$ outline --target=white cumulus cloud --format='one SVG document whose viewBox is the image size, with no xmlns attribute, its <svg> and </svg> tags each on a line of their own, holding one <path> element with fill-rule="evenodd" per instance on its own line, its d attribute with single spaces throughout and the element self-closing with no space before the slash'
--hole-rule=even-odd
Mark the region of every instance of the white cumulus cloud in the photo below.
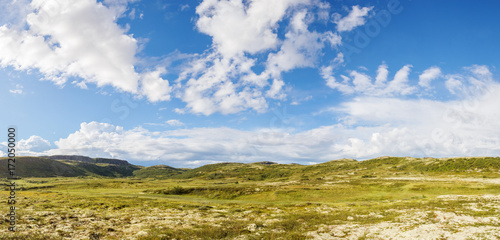
<svg viewBox="0 0 500 240">
<path fill-rule="evenodd" d="M 205 0 L 195 9 L 199 17 L 196 23 L 197 28 L 202 32 L 212 37 L 215 46 L 224 57 L 232 57 L 245 52 L 250 53 L 256 53 L 263 50 L 274 48 L 278 46 L 279 40 L 275 31 L 277 27 L 278 22 L 281 21 L 287 10 L 291 7 L 301 3 L 306 3 L 310 1 L 306 0 L 277 0 L 273 1 L 261 0 L 248 1 L 245 5 L 242 0 L 225 0 L 219 1 L 209 0 Z"/>
<path fill-rule="evenodd" d="M 43 152 L 50 149 L 52 147 L 51 146 L 50 142 L 46 140 L 39 136 L 34 135 L 32 136 L 31 136 L 27 139 L 23 139 L 19 140 L 17 144 L 16 149 L 17 150 L 19 155 L 33 155 L 33 153 L 38 152 Z"/>
<path fill-rule="evenodd" d="M 340 44 L 342 39 L 337 32 L 327 31 L 321 32 L 309 30 L 309 25 L 316 21 L 324 21 L 325 16 L 324 12 L 329 9 L 329 5 L 320 1 L 302 0 L 278 0 L 274 1 L 258 0 L 243 1 L 239 0 L 225 0 L 219 1 L 205 0 L 195 9 L 199 17 L 196 22 L 197 30 L 212 37 L 212 49 L 194 60 L 184 68 L 176 82 L 185 82 L 184 87 L 179 90 L 179 96 L 186 104 L 186 110 L 207 115 L 219 112 L 226 114 L 234 113 L 250 109 L 259 112 L 266 111 L 270 100 L 286 100 L 286 83 L 281 74 L 298 68 L 310 67 L 315 68 L 325 46 L 334 48 Z M 255 72 L 254 67 L 261 65 L 265 67 L 263 71 Z M 280 38 L 277 33 L 280 28 L 285 31 L 284 37 Z M 266 56 L 265 60 L 259 59 L 259 56 Z"/>
<path fill-rule="evenodd" d="M 18 28 L 7 25 L 0 26 L 0 66 L 4 67 L 11 66 L 19 70 L 26 70 L 37 69 L 48 79 L 59 85 L 63 85 L 71 76 L 82 79 L 77 85 L 82 88 L 86 88 L 86 83 L 93 83 L 99 87 L 109 85 L 119 90 L 134 93 L 139 95 L 143 94 L 153 101 L 169 99 L 168 83 L 164 80 L 160 81 L 157 72 L 138 73 L 135 69 L 137 61 L 135 56 L 138 50 L 137 40 L 115 22 L 126 9 L 126 1 L 105 1 L 106 6 L 94 0 L 77 0 L 73 1 L 57 0 L 35 0 L 25 7 L 31 11 L 22 11 L 27 14 L 24 18 L 27 29 Z M 156 75 L 153 81 L 151 74 Z M 150 90 L 158 86 L 158 90 Z"/>
</svg>

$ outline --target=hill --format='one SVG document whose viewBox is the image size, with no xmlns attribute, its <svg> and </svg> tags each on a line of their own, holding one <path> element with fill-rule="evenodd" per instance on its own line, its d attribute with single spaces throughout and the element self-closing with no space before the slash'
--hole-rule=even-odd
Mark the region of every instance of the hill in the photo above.
<svg viewBox="0 0 500 240">
<path fill-rule="evenodd" d="M 341 159 L 313 165 L 283 164 L 278 164 L 270 162 L 261 162 L 244 164 L 242 163 L 221 163 L 205 165 L 197 168 L 187 170 L 175 175 L 171 175 L 169 178 L 187 179 L 192 178 L 196 178 L 208 180 L 213 179 L 223 179 L 246 180 L 254 181 L 267 180 L 281 181 L 288 180 L 298 180 L 332 178 L 343 175 L 352 175 L 367 178 L 382 176 L 413 174 L 439 175 L 444 174 L 464 175 L 495 176 L 500 176 L 500 157 L 471 157 L 449 158 L 422 158 L 400 157 L 381 157 L 363 161 L 357 161 L 353 159 Z"/>
<path fill-rule="evenodd" d="M 40 156 L 43 158 L 47 158 L 55 160 L 68 160 L 80 162 L 93 163 L 102 163 L 109 164 L 125 166 L 131 164 L 124 160 L 115 159 L 101 158 L 91 158 L 86 156 L 74 155 L 54 155 L 50 156 Z"/>
<path fill-rule="evenodd" d="M 467 158 L 442 158 L 381 157 L 363 161 L 340 159 L 312 165 L 282 164 L 270 162 L 242 163 L 223 163 L 211 164 L 192 169 L 181 169 L 163 165 L 139 168 L 125 178 L 76 177 L 70 178 L 26 178 L 16 181 L 16 186 L 20 191 L 19 209 L 21 217 L 17 224 L 18 229 L 32 229 L 17 237 L 7 232 L 8 221 L 3 221 L 4 230 L 0 232 L 0 239 L 125 239 L 136 236 L 135 232 L 144 231 L 144 235 L 137 239 L 156 239 L 161 236 L 167 239 L 372 239 L 444 239 L 498 239 L 500 217 L 500 158 L 485 157 Z M 80 156 L 70 156 L 56 159 L 29 157 L 19 157 L 18 168 L 22 175 L 41 176 L 63 175 L 68 176 L 96 176 L 109 175 L 113 168 L 124 167 L 122 162 L 101 160 Z M 10 189 L 4 185 L 3 195 L 7 197 Z M 0 180 L 8 185 L 6 178 Z"/>
<path fill-rule="evenodd" d="M 115 177 L 133 176 L 133 171 L 143 168 L 140 166 L 133 165 L 123 160 L 96 158 L 96 159 L 83 156 L 70 156 L 61 155 L 57 156 L 29 157 L 16 157 L 16 175 L 22 177 L 60 177 L 94 176 Z M 0 177 L 7 177 L 7 158 L 0 158 Z"/>
<path fill-rule="evenodd" d="M 58 176 L 71 177 L 80 176 L 84 175 L 84 171 L 68 164 L 46 158 L 40 157 L 16 157 L 16 175 L 23 177 L 51 177 Z M 0 158 L 0 177 L 7 177 L 7 158 Z"/>
<path fill-rule="evenodd" d="M 491 176 L 495 177 L 500 176 L 500 157 L 494 157 L 429 158 L 394 157 L 381 157 L 363 161 L 357 161 L 353 159 L 340 159 L 312 165 L 288 164 L 280 164 L 268 161 L 252 163 L 234 163 L 228 162 L 204 165 L 194 169 L 176 168 L 165 165 L 159 165 L 148 167 L 133 165 L 124 160 L 68 155 L 60 155 L 56 156 L 32 157 L 17 157 L 17 175 L 24 177 L 49 177 L 60 176 L 67 177 L 90 176 L 148 178 L 165 179 L 201 179 L 208 180 L 225 179 L 239 181 L 257 181 L 266 180 L 281 181 L 288 180 L 331 179 L 343 175 L 351 175 L 363 178 L 369 178 L 394 175 L 417 174 L 437 175 L 442 174 Z M 7 177 L 7 158 L 0 158 L 0 177 Z"/>
<path fill-rule="evenodd" d="M 142 178 L 151 178 L 164 179 L 169 178 L 176 175 L 182 174 L 182 173 L 187 171 L 188 170 L 175 168 L 165 165 L 154 165 L 156 166 L 145 167 L 141 169 L 134 171 L 133 174 L 135 177 Z"/>
</svg>

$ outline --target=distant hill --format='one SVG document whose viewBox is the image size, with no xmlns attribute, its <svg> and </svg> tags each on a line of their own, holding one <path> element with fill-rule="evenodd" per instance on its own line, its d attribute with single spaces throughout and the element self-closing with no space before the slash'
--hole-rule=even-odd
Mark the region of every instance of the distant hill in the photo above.
<svg viewBox="0 0 500 240">
<path fill-rule="evenodd" d="M 141 169 L 137 170 L 133 172 L 134 176 L 140 178 L 153 178 L 162 179 L 169 178 L 173 176 L 181 174 L 188 170 L 175 168 L 165 165 L 154 165 L 156 166 L 145 167 Z"/>
<path fill-rule="evenodd" d="M 120 177 L 133 176 L 133 171 L 143 168 L 140 166 L 133 165 L 123 160 L 99 158 L 92 158 L 81 156 L 57 155 L 59 156 L 27 157 L 16 157 L 16 175 L 22 177 L 59 177 L 95 176 L 116 177 Z M 0 177 L 7 177 L 7 158 L 0 158 Z"/>
<path fill-rule="evenodd" d="M 16 157 L 16 175 L 23 177 L 50 177 L 59 176 L 72 177 L 84 175 L 84 171 L 83 170 L 61 162 L 52 160 L 47 158 L 37 157 Z M 0 177 L 7 177 L 7 158 L 0 158 Z"/>
<path fill-rule="evenodd" d="M 272 162 L 261 162 L 244 164 L 242 163 L 221 163 L 205 165 L 197 168 L 187 170 L 177 175 L 173 175 L 168 178 L 191 178 L 214 179 L 255 180 L 299 180 L 333 178 L 347 174 L 358 176 L 361 178 L 371 178 L 379 176 L 414 174 L 454 174 L 488 176 L 496 176 L 500 177 L 500 157 L 472 157 L 450 158 L 422 158 L 400 157 L 381 157 L 363 161 L 359 161 L 352 159 L 340 159 L 312 165 L 284 164 L 279 164 Z"/>
<path fill-rule="evenodd" d="M 54 155 L 50 156 L 42 156 L 43 158 L 47 158 L 55 160 L 69 160 L 81 162 L 94 163 L 104 163 L 124 166 L 129 165 L 131 164 L 124 160 L 115 159 L 101 158 L 91 158 L 86 156 L 74 155 Z"/>
<path fill-rule="evenodd" d="M 148 167 L 133 165 L 124 160 L 101 158 L 92 158 L 84 156 L 60 155 L 56 156 L 34 157 L 17 157 L 16 168 L 17 176 L 26 177 L 49 177 L 62 176 L 66 177 L 87 176 L 122 177 L 152 178 L 159 179 L 225 179 L 239 181 L 284 180 L 330 179 L 347 174 L 367 178 L 382 176 L 408 174 L 455 174 L 500 177 L 500 157 L 493 157 L 429 158 L 393 157 L 381 157 L 363 161 L 357 161 L 353 159 L 340 159 L 312 165 L 288 164 L 280 164 L 269 161 L 250 163 L 234 163 L 228 162 L 205 165 L 194 169 L 176 168 L 164 165 L 159 165 Z M 0 158 L 0 177 L 7 177 L 7 158 Z"/>
</svg>

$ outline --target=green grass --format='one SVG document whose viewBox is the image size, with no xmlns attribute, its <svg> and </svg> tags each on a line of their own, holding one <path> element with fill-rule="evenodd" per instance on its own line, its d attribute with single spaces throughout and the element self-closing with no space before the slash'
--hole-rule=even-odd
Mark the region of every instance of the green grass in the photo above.
<svg viewBox="0 0 500 240">
<path fill-rule="evenodd" d="M 76 177 L 27 178 L 16 181 L 19 188 L 17 204 L 20 230 L 15 234 L 5 232 L 9 223 L 2 221 L 0 225 L 0 239 L 54 239 L 73 238 L 78 235 L 81 239 L 121 239 L 137 234 L 137 239 L 233 239 L 243 236 L 247 239 L 310 239 L 308 232 L 319 231 L 320 226 L 342 226 L 352 224 L 361 227 L 384 223 L 405 223 L 401 216 L 407 213 L 424 213 L 418 220 L 430 224 L 440 223 L 437 217 L 441 212 L 478 218 L 499 218 L 498 201 L 485 200 L 478 197 L 484 195 L 500 195 L 500 185 L 496 183 L 498 172 L 497 158 L 466 159 L 462 158 L 443 160 L 429 159 L 379 158 L 363 162 L 351 160 L 334 161 L 310 166 L 270 164 L 213 164 L 190 170 L 159 166 L 136 170 L 133 176 L 125 177 L 80 176 Z M 496 221 L 467 226 L 500 227 Z M 449 223 L 444 230 L 459 231 L 460 227 Z M 356 237 L 360 239 L 372 239 L 373 235 L 365 233 Z M 442 198 L 441 195 L 459 195 L 473 197 Z M 0 198 L 7 199 L 8 191 L 4 188 L 0 193 Z M 94 166 L 105 168 L 110 167 L 109 163 L 100 163 Z M 450 166 L 457 167 L 456 171 L 449 170 Z M 355 234 L 346 230 L 346 234 Z M 407 230 L 417 227 L 409 226 Z"/>
<path fill-rule="evenodd" d="M 410 181 L 363 178 L 356 176 L 346 176 L 343 181 L 328 183 L 310 183 L 304 182 L 272 184 L 266 181 L 250 181 L 237 184 L 231 181 L 223 182 L 219 180 L 194 180 L 190 181 L 173 179 L 157 180 L 98 178 L 31 178 L 17 181 L 25 190 L 18 193 L 21 198 L 18 203 L 20 220 L 18 224 L 23 225 L 35 223 L 41 227 L 50 225 L 53 220 L 73 223 L 73 231 L 85 231 L 75 223 L 90 216 L 94 221 L 115 221 L 115 225 L 106 227 L 98 226 L 91 232 L 86 233 L 87 237 L 97 239 L 120 239 L 124 230 L 135 218 L 154 215 L 153 208 L 156 212 L 169 211 L 178 215 L 179 221 L 183 220 L 182 214 L 201 214 L 197 217 L 201 221 L 205 215 L 213 221 L 191 225 L 183 224 L 177 226 L 157 224 L 145 226 L 145 233 L 137 239 L 233 239 L 239 236 L 245 236 L 249 239 L 309 239 L 305 233 L 316 230 L 320 225 L 336 225 L 351 222 L 363 225 L 376 224 L 382 222 L 397 222 L 399 214 L 392 210 L 403 211 L 414 210 L 429 211 L 428 221 L 432 222 L 434 217 L 432 213 L 436 209 L 479 217 L 489 217 L 498 215 L 498 210 L 477 212 L 471 211 L 464 206 L 471 203 L 486 204 L 473 200 L 443 200 L 435 197 L 446 194 L 474 195 L 491 194 L 500 194 L 500 187 L 495 184 L 457 182 L 452 178 L 448 181 Z M 64 236 L 73 234 L 62 230 L 51 235 L 44 233 L 27 237 L 26 232 L 20 232 L 16 235 L 0 234 L 0 239 L 11 236 L 15 239 L 60 239 Z M 46 211 L 53 212 L 57 217 L 50 215 L 32 215 Z M 3 191 L 0 197 L 5 197 L 8 193 Z M 248 229 L 254 223 L 255 229 Z M 31 220 L 22 217 L 32 216 Z M 3 223 L 1 227 L 5 228 L 7 223 Z M 369 215 L 376 212 L 377 216 Z"/>
</svg>

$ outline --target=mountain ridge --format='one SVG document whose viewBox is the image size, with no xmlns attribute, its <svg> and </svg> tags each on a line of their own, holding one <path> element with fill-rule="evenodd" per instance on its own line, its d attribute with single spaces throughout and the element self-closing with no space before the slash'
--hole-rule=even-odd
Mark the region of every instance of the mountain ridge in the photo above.
<svg viewBox="0 0 500 240">
<path fill-rule="evenodd" d="M 500 157 L 469 157 L 435 158 L 394 157 L 386 156 L 360 161 L 353 159 L 338 159 L 312 165 L 288 164 L 281 164 L 269 161 L 265 161 L 250 163 L 225 162 L 205 165 L 195 168 L 177 168 L 166 165 L 158 165 L 146 167 L 132 164 L 125 160 L 102 158 L 91 158 L 86 156 L 72 155 L 55 155 L 53 156 L 27 157 L 16 157 L 16 174 L 21 177 L 81 177 L 85 176 L 106 177 L 127 177 L 168 179 L 182 179 L 199 178 L 212 180 L 219 179 L 252 180 L 260 180 L 273 179 L 277 180 L 294 179 L 321 178 L 343 174 L 357 174 L 361 176 L 371 176 L 391 174 L 447 173 L 460 174 L 470 174 L 475 173 L 488 174 L 493 176 L 500 175 Z M 7 158 L 0 158 L 0 177 L 7 177 Z"/>
<path fill-rule="evenodd" d="M 28 156 L 16 156 L 15 171 L 17 176 L 22 177 L 81 177 L 86 176 L 109 177 L 124 177 L 133 176 L 134 171 L 143 168 L 143 166 L 134 165 L 124 160 L 100 158 L 91 158 L 86 156 L 72 155 L 56 155 L 52 156 L 42 156 L 38 157 Z M 8 177 L 7 165 L 8 157 L 0 158 L 0 177 Z"/>
</svg>

